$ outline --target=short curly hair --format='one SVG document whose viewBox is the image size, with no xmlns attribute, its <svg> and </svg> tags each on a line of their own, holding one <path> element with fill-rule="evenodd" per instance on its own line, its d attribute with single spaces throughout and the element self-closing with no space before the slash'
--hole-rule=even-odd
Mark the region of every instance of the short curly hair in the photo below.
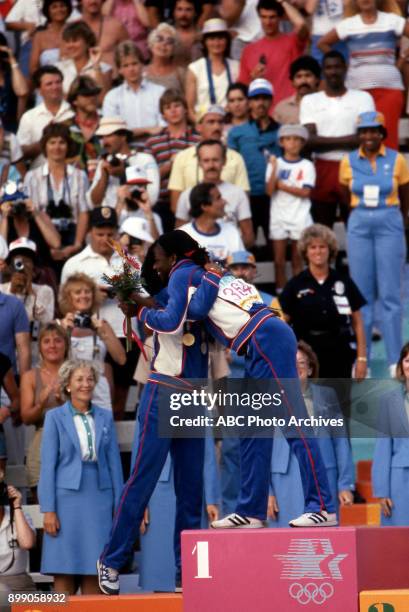
<svg viewBox="0 0 409 612">
<path fill-rule="evenodd" d="M 307 257 L 307 251 L 310 244 L 313 240 L 321 240 L 326 243 L 329 249 L 329 258 L 330 262 L 336 259 L 338 251 L 338 243 L 334 232 L 326 226 L 317 223 L 306 228 L 302 233 L 297 245 L 298 251 L 307 264 L 309 263 Z"/>
<path fill-rule="evenodd" d="M 67 278 L 64 284 L 60 288 L 59 298 L 58 303 L 60 312 L 64 317 L 68 312 L 72 312 L 71 291 L 74 285 L 84 284 L 91 290 L 93 295 L 91 312 L 96 313 L 100 305 L 102 297 L 94 280 L 84 273 L 75 273 Z"/>
<path fill-rule="evenodd" d="M 85 368 L 89 368 L 92 372 L 94 378 L 95 384 L 97 384 L 100 376 L 100 368 L 99 364 L 93 361 L 88 360 L 76 359 L 69 359 L 63 363 L 59 370 L 58 374 L 62 392 L 66 399 L 70 398 L 70 393 L 67 391 L 71 378 L 75 371 Z"/>
</svg>

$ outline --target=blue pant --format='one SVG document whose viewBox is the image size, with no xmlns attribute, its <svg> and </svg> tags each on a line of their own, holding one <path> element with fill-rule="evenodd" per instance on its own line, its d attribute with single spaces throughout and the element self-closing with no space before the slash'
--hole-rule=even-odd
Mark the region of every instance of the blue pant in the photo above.
<svg viewBox="0 0 409 612">
<path fill-rule="evenodd" d="M 402 345 L 402 279 L 406 250 L 402 215 L 398 207 L 389 207 L 376 209 L 360 208 L 354 209 L 349 217 L 347 229 L 348 257 L 351 276 L 361 292 L 367 301 L 367 305 L 362 308 L 362 313 L 365 329 L 368 357 L 370 357 L 371 342 L 375 303 L 378 298 L 381 311 L 381 326 L 389 365 L 397 363 Z"/>
<path fill-rule="evenodd" d="M 174 482 L 176 498 L 176 515 L 174 539 L 176 570 L 176 579 L 180 579 L 181 553 L 180 534 L 183 529 L 200 529 L 202 513 L 204 445 L 204 439 L 171 439 L 158 437 L 158 424 L 159 384 L 148 382 L 144 389 L 138 415 L 140 432 L 138 450 L 133 471 L 124 488 L 114 519 L 109 541 L 101 556 L 101 561 L 108 566 L 119 571 L 130 558 L 143 515 L 160 475 L 169 451 L 172 455 L 174 468 Z"/>
<path fill-rule="evenodd" d="M 246 378 L 269 380 L 282 386 L 286 379 L 290 379 L 287 384 L 280 416 L 307 416 L 296 369 L 296 339 L 290 327 L 278 318 L 270 318 L 263 322 L 250 339 L 246 357 Z M 272 447 L 273 439 L 269 438 L 244 438 L 240 440 L 241 476 L 241 489 L 236 512 L 242 515 L 265 520 L 267 511 Z M 324 510 L 334 513 L 335 509 L 331 496 L 325 468 L 317 442 L 314 438 L 306 439 L 301 431 L 294 431 L 294 435 L 287 435 L 288 442 L 298 461 L 303 485 L 306 512 Z"/>
</svg>

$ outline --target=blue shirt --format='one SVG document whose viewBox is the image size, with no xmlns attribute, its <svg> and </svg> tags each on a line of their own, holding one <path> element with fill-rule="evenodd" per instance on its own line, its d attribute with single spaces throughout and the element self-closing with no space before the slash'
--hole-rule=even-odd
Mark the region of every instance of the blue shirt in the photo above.
<svg viewBox="0 0 409 612">
<path fill-rule="evenodd" d="M 9 358 L 12 363 L 14 372 L 17 373 L 16 364 L 16 356 L 15 352 L 16 346 L 15 339 L 15 335 L 22 332 L 29 332 L 30 327 L 28 317 L 25 310 L 24 305 L 18 298 L 0 292 L 0 343 L 1 351 Z"/>
<path fill-rule="evenodd" d="M 229 133 L 227 143 L 229 147 L 237 151 L 243 156 L 249 177 L 251 195 L 265 195 L 265 181 L 267 161 L 270 155 L 281 155 L 281 150 L 278 144 L 277 134 L 279 125 L 272 121 L 266 130 L 261 130 L 256 121 L 250 120 L 250 121 L 238 126 L 232 128 Z"/>
</svg>

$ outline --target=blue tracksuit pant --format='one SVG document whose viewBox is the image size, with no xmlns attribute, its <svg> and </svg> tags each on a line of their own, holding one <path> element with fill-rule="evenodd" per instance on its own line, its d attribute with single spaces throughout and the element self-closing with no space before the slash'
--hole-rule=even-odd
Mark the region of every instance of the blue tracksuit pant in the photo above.
<svg viewBox="0 0 409 612">
<path fill-rule="evenodd" d="M 158 437 L 159 383 L 148 382 L 144 389 L 138 416 L 140 432 L 138 450 L 133 471 L 124 488 L 114 519 L 109 541 L 101 556 L 101 561 L 109 567 L 119 570 L 124 566 L 132 552 L 138 533 L 143 514 L 159 478 L 169 450 L 172 454 L 174 469 L 174 482 L 176 498 L 176 515 L 174 541 L 176 568 L 176 580 L 180 579 L 181 555 L 180 535 L 183 529 L 201 529 L 203 483 L 204 439 L 170 439 Z"/>
<path fill-rule="evenodd" d="M 284 387 L 286 392 L 283 396 L 283 403 L 280 415 L 302 417 L 307 416 L 296 369 L 296 357 L 297 343 L 293 332 L 289 326 L 276 317 L 265 320 L 252 335 L 247 348 L 246 363 L 246 378 L 269 380 L 280 388 Z M 266 518 L 269 488 L 270 468 L 273 438 L 258 438 L 241 438 L 240 443 L 241 473 L 241 488 L 236 512 L 242 515 L 265 520 Z M 294 430 L 294 434 L 287 438 L 292 450 L 296 456 L 299 464 L 303 485 L 306 512 L 324 510 L 334 513 L 335 509 L 331 496 L 324 463 L 316 440 L 312 438 L 306 439 L 301 431 Z M 284 379 L 290 379 L 286 385 Z"/>
</svg>

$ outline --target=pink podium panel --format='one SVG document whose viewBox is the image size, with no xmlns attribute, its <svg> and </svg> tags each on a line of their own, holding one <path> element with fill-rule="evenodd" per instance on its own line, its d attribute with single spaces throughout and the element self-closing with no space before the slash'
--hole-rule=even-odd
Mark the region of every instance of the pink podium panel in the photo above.
<svg viewBox="0 0 409 612">
<path fill-rule="evenodd" d="M 182 535 L 182 555 L 184 612 L 303 612 L 358 612 L 358 593 L 362 590 L 409 587 L 409 528 L 393 528 L 347 527 L 339 528 L 186 531 Z"/>
</svg>

